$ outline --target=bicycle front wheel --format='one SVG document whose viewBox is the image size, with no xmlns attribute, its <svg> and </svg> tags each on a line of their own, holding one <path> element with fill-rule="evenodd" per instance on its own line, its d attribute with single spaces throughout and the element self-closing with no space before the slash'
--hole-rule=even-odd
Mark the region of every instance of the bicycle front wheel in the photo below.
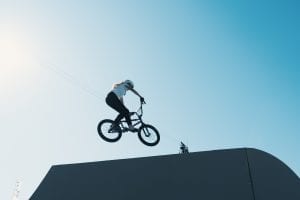
<svg viewBox="0 0 300 200">
<path fill-rule="evenodd" d="M 117 130 L 111 130 L 114 123 L 114 121 L 109 119 L 105 119 L 105 120 L 100 121 L 97 128 L 98 133 L 100 137 L 104 140 L 108 142 L 115 142 L 117 141 L 121 138 L 122 134 L 121 129 Z"/>
<path fill-rule="evenodd" d="M 158 131 L 154 126 L 146 124 L 145 124 L 141 126 L 138 131 L 138 136 L 141 142 L 146 145 L 149 146 L 154 146 L 158 144 L 160 140 L 160 136 Z"/>
</svg>

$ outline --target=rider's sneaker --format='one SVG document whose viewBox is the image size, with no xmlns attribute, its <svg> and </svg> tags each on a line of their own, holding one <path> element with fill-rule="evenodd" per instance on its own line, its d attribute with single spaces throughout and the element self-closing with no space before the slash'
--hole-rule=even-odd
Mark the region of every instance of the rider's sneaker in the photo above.
<svg viewBox="0 0 300 200">
<path fill-rule="evenodd" d="M 110 132 L 119 132 L 120 128 L 119 126 L 115 124 L 111 124 L 109 131 Z"/>
<path fill-rule="evenodd" d="M 128 128 L 128 130 L 134 132 L 138 130 L 133 126 L 133 125 L 129 125 Z"/>
</svg>

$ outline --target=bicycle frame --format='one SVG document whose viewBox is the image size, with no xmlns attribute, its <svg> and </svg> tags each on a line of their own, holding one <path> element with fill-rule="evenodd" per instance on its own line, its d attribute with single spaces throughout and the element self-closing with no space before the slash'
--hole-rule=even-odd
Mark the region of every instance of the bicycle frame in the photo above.
<svg viewBox="0 0 300 200">
<path fill-rule="evenodd" d="M 133 126 L 135 127 L 140 124 L 141 124 L 141 127 L 144 123 L 142 119 L 143 113 L 143 104 L 145 103 L 141 102 L 140 106 L 136 112 L 130 112 L 130 116 L 136 115 L 135 116 L 137 117 L 133 119 L 131 119 L 131 121 Z M 125 123 L 127 124 L 126 120 L 124 119 L 122 120 L 121 120 L 119 124 L 122 130 L 122 132 L 126 131 L 126 126 L 123 124 Z"/>
</svg>

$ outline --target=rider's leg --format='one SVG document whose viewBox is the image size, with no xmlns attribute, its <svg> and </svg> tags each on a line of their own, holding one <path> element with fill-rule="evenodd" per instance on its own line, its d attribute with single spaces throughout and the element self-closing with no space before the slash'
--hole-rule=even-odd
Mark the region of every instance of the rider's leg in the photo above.
<svg viewBox="0 0 300 200">
<path fill-rule="evenodd" d="M 121 113 L 116 117 L 115 122 L 118 123 L 120 122 L 123 117 L 125 117 L 127 123 L 129 127 L 133 125 L 132 124 L 130 117 L 130 113 L 128 109 L 122 104 L 118 106 L 120 106 L 121 107 L 117 109 L 120 110 L 117 112 Z"/>
<path fill-rule="evenodd" d="M 128 126 L 132 126 L 131 119 L 130 120 L 130 115 L 129 111 L 113 92 L 109 93 L 106 99 L 106 103 L 111 107 L 116 110 L 119 114 L 114 121 L 115 121 L 116 124 L 120 124 L 119 123 L 123 117 L 125 117 L 128 124 Z"/>
</svg>

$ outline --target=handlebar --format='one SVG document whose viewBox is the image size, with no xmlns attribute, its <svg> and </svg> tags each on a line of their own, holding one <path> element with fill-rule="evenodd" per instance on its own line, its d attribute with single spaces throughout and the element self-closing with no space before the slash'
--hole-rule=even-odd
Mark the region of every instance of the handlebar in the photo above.
<svg viewBox="0 0 300 200">
<path fill-rule="evenodd" d="M 141 98 L 140 101 L 140 106 L 136 113 L 140 116 L 142 116 L 143 114 L 143 105 L 147 103 L 145 102 L 144 98 Z M 138 113 L 139 109 L 140 111 L 140 115 Z"/>
</svg>

